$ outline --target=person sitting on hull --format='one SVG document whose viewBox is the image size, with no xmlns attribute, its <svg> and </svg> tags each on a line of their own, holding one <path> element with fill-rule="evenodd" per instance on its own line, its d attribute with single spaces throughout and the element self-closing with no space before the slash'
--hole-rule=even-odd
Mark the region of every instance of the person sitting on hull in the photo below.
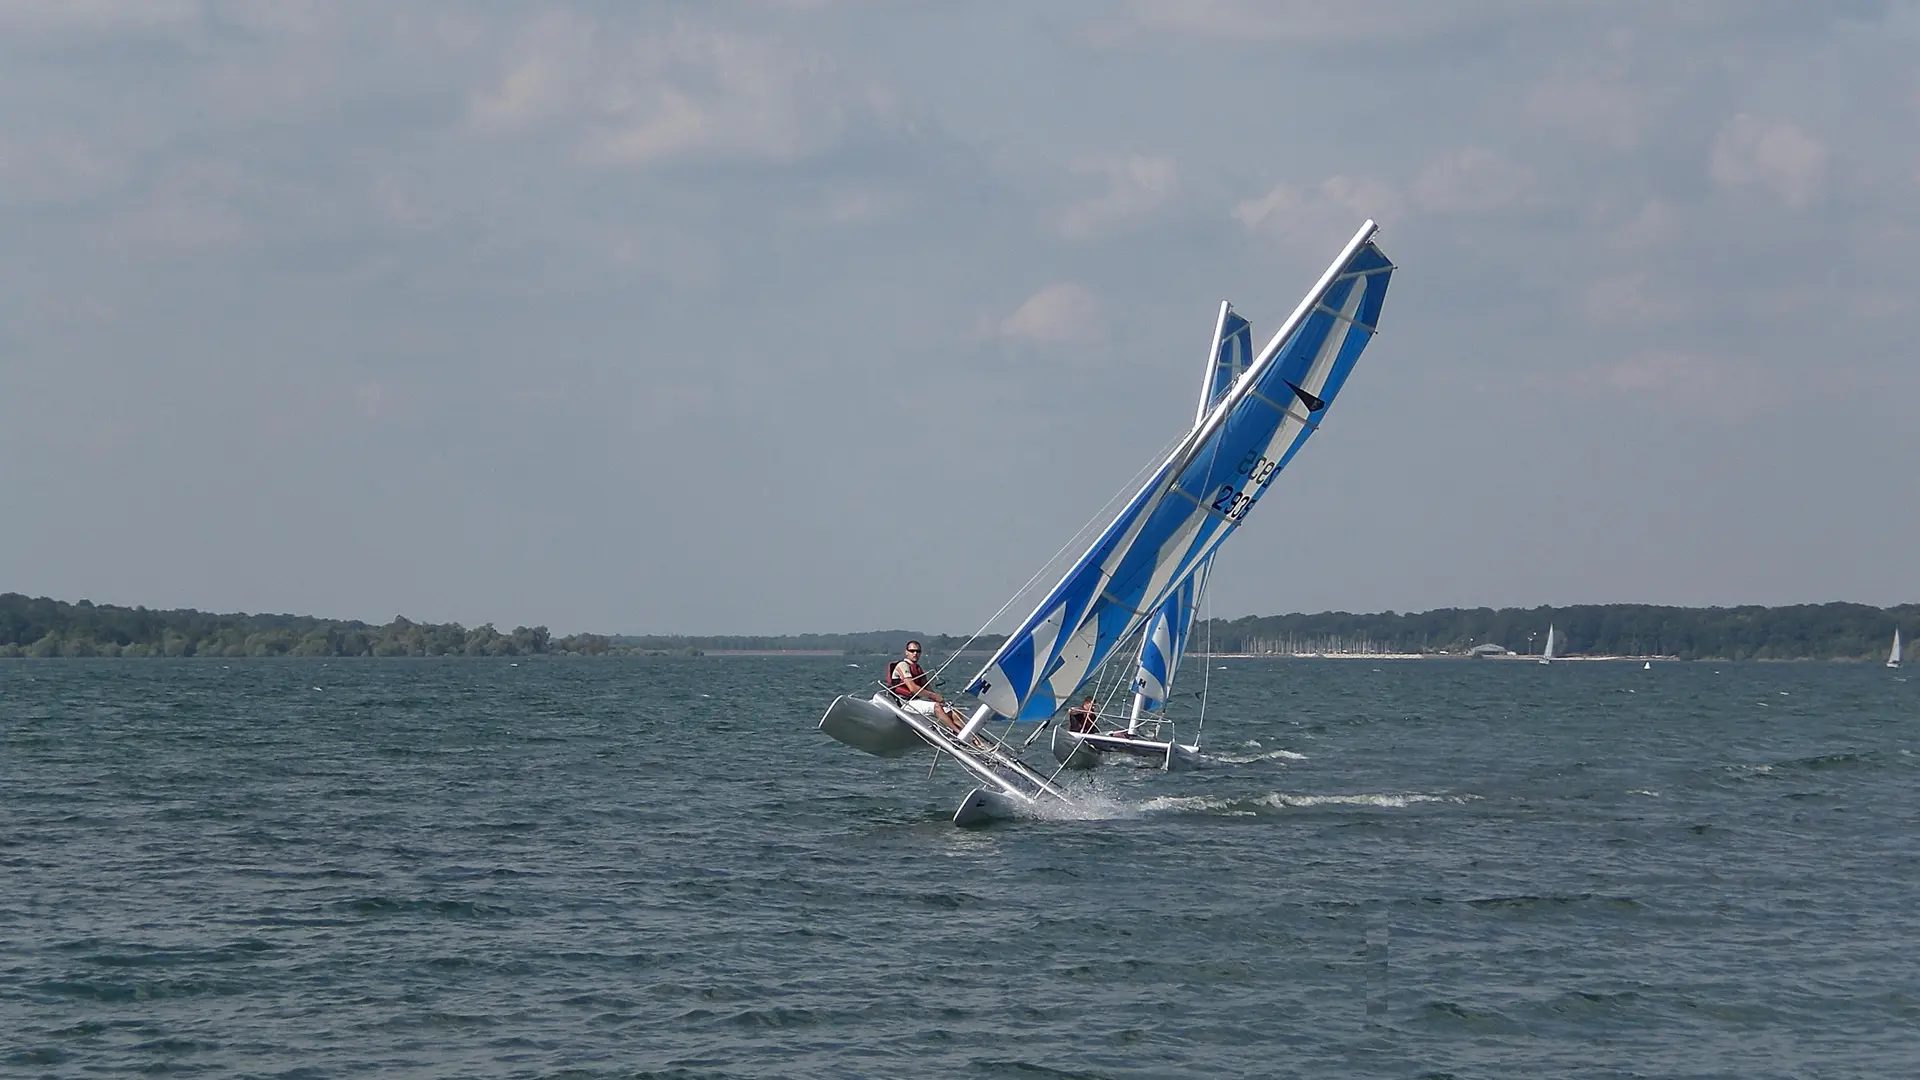
<svg viewBox="0 0 1920 1080">
<path fill-rule="evenodd" d="M 946 705 L 942 697 L 928 686 L 926 674 L 918 662 L 922 645 L 915 639 L 906 643 L 904 657 L 889 666 L 885 683 L 887 690 L 902 701 L 909 709 L 939 717 L 956 734 L 965 726 L 965 718 Z"/>
<path fill-rule="evenodd" d="M 1068 731 L 1074 733 L 1094 733 L 1096 729 L 1097 710 L 1094 695 L 1088 693 L 1079 705 L 1069 709 L 1067 716 Z"/>
</svg>

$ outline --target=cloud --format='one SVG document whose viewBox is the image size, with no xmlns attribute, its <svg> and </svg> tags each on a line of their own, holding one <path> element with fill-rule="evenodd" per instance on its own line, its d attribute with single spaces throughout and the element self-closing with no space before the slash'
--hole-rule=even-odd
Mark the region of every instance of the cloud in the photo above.
<svg viewBox="0 0 1920 1080">
<path fill-rule="evenodd" d="M 1101 306 L 1096 296 L 1084 286 L 1069 282 L 1051 284 L 1033 294 L 999 324 L 998 333 L 1007 339 L 1022 339 L 1045 343 L 1060 343 L 1098 339 L 1099 335 Z"/>
<path fill-rule="evenodd" d="M 245 245 L 257 239 L 262 231 L 259 217 L 248 212 L 261 195 L 261 184 L 245 168 L 233 161 L 212 159 L 188 161 L 165 169 L 139 197 L 109 223 L 103 235 L 112 247 L 149 248 L 179 252 L 221 250 Z"/>
<path fill-rule="evenodd" d="M 1131 0 L 1124 11 L 1133 32 L 1163 33 L 1168 31 L 1233 40 L 1326 44 L 1391 41 L 1404 42 L 1477 36 L 1490 40 L 1513 34 L 1517 30 L 1551 30 L 1571 24 L 1592 23 L 1611 31 L 1626 26 L 1654 26 L 1667 33 L 1717 31 L 1721 33 L 1748 28 L 1777 31 L 1782 27 L 1856 18 L 1886 6 L 1875 1 L 1819 6 L 1732 0 L 1694 0 L 1680 5 L 1667 0 L 1559 0 L 1555 4 L 1529 0 L 1352 0 L 1336 6 L 1307 0 Z M 1579 47 L 1590 46 L 1591 37 L 1579 41 Z"/>
<path fill-rule="evenodd" d="M 1539 201 L 1539 189 L 1531 170 L 1481 146 L 1467 146 L 1439 154 L 1417 170 L 1405 194 L 1390 182 L 1372 177 L 1331 176 L 1313 185 L 1278 184 L 1260 196 L 1237 203 L 1230 213 L 1249 231 L 1316 248 L 1339 243 L 1361 219 L 1370 218 L 1391 226 L 1406 212 L 1478 215 L 1513 211 Z"/>
<path fill-rule="evenodd" d="M 1150 218 L 1177 190 L 1179 181 L 1177 165 L 1171 158 L 1133 156 L 1125 158 L 1080 166 L 1075 172 L 1101 175 L 1105 180 L 1105 190 L 1071 204 L 1059 213 L 1056 224 L 1059 231 L 1067 237 L 1079 239 L 1138 224 Z"/>
<path fill-rule="evenodd" d="M 0 201 L 64 203 L 88 200 L 121 185 L 126 165 L 120 157 L 80 135 L 63 131 L 12 139 L 0 131 Z"/>
<path fill-rule="evenodd" d="M 1584 316 L 1595 325 L 1632 327 L 1669 322 L 1687 312 L 1688 305 L 1685 299 L 1672 291 L 1662 291 L 1652 284 L 1648 274 L 1640 272 L 1602 278 L 1586 286 L 1579 295 L 1578 306 Z"/>
<path fill-rule="evenodd" d="M 1706 409 L 1726 416 L 1744 412 L 1756 402 L 1756 388 L 1741 381 L 1738 370 L 1723 358 L 1709 354 L 1681 350 L 1655 349 L 1636 353 L 1599 370 L 1602 382 L 1617 392 L 1646 402 Z"/>
<path fill-rule="evenodd" d="M 864 224 L 896 217 L 907 207 L 909 200 L 902 191 L 852 188 L 835 192 L 827 199 L 824 210 L 827 220 L 835 224 L 848 225 Z"/>
<path fill-rule="evenodd" d="M 1415 177 L 1412 188 L 1415 199 L 1423 208 L 1443 213 L 1480 213 L 1515 209 L 1535 199 L 1536 189 L 1532 171 L 1494 152 L 1478 146 L 1469 146 L 1440 155 L 1424 166 Z"/>
<path fill-rule="evenodd" d="M 1595 199 L 1587 214 L 1588 224 L 1598 242 L 1617 251 L 1636 251 L 1651 248 L 1676 235 L 1682 226 L 1683 218 L 1678 208 L 1666 200 L 1656 197 L 1647 197 L 1636 200 L 1623 200 L 1608 194 Z"/>
<path fill-rule="evenodd" d="M 559 130 L 590 159 L 640 167 L 681 159 L 740 158 L 784 163 L 803 158 L 830 144 L 859 119 L 884 115 L 889 109 L 887 95 L 875 88 L 851 90 L 838 79 L 831 64 L 792 48 L 737 33 L 682 27 L 663 32 L 609 27 L 583 16 L 561 13 L 541 19 L 528 30 L 501 74 L 469 101 L 469 120 L 477 131 L 510 135 Z"/>
<path fill-rule="evenodd" d="M 1248 231 L 1275 236 L 1319 248 L 1346 238 L 1363 218 L 1387 221 L 1395 216 L 1403 202 L 1393 187 L 1382 180 L 1334 175 L 1313 186 L 1277 185 L 1261 196 L 1237 203 L 1231 213 Z"/>
<path fill-rule="evenodd" d="M 1402 0 L 1355 0 L 1343 5 L 1330 5 L 1303 0 L 1132 0 L 1128 11 L 1141 27 L 1151 30 L 1169 30 L 1210 36 L 1304 42 L 1350 41 L 1419 35 L 1525 12 L 1529 5 L 1523 0 L 1484 0 L 1476 4 L 1407 3 Z"/>
<path fill-rule="evenodd" d="M 1717 134 L 1710 156 L 1710 176 L 1724 189 L 1762 188 L 1790 207 L 1804 207 L 1817 200 L 1824 185 L 1828 152 L 1825 145 L 1788 121 L 1766 121 L 1744 112 L 1731 119 Z"/>
<path fill-rule="evenodd" d="M 0 24 L 25 29 L 97 32 L 172 26 L 198 21 L 203 15 L 201 0 L 3 0 L 0 4 Z"/>
<path fill-rule="evenodd" d="M 1615 152 L 1625 152 L 1639 145 L 1644 137 L 1646 108 L 1643 88 L 1608 79 L 1555 77 L 1535 86 L 1526 96 L 1524 107 L 1528 115 L 1554 129 L 1587 144 L 1597 144 Z"/>
<path fill-rule="evenodd" d="M 1541 383 L 1578 398 L 1625 398 L 1633 407 L 1696 416 L 1719 421 L 1743 420 L 1767 409 L 1773 401 L 1770 385 L 1752 365 L 1738 363 L 1717 352 L 1676 347 L 1656 347 L 1632 351 L 1613 360 L 1564 374 L 1543 373 Z"/>
</svg>

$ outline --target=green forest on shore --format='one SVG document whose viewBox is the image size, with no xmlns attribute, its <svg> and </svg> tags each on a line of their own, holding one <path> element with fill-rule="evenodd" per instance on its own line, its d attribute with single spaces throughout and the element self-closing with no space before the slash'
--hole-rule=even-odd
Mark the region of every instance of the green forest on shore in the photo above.
<svg viewBox="0 0 1920 1080">
<path fill-rule="evenodd" d="M 1488 643 L 1521 653 L 1538 652 L 1551 622 L 1562 655 L 1670 656 L 1681 659 L 1858 660 L 1883 659 L 1896 625 L 1910 638 L 1920 627 L 1920 603 L 1884 608 L 1845 603 L 1775 607 L 1690 608 L 1628 604 L 1519 608 L 1438 609 L 1421 613 L 1295 614 L 1207 621 L 1193 627 L 1189 650 L 1222 653 L 1389 653 L 1458 655 Z M 0 657 L 108 657 L 670 655 L 736 652 L 894 653 L 909 636 L 923 639 L 931 655 L 948 653 L 968 642 L 962 637 L 894 630 L 844 634 L 681 636 L 552 635 L 545 626 L 500 629 L 395 619 L 383 625 L 291 615 L 223 614 L 75 603 L 0 593 Z M 988 634 L 971 642 L 974 649 L 996 648 L 1002 638 Z"/>
</svg>

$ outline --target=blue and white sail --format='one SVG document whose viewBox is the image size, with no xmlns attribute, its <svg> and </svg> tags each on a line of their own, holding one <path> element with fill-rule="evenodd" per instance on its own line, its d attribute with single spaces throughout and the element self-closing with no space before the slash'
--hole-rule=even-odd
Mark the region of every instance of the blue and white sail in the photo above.
<svg viewBox="0 0 1920 1080">
<path fill-rule="evenodd" d="M 1132 688 L 1136 695 L 1134 719 L 1138 719 L 1139 713 L 1162 709 L 1170 696 L 1175 677 L 1189 637 L 1211 567 L 1211 558 L 1201 562 L 1195 570 L 1175 588 L 1155 614 L 1143 636 L 1136 673 Z"/>
<path fill-rule="evenodd" d="M 1169 696 L 1204 590 L 1212 559 L 1203 560 L 1182 584 L 1170 594 L 1143 633 L 1133 687 L 1135 697 L 1133 716 L 1136 723 L 1142 713 L 1162 709 Z M 1195 419 L 1198 428 L 1254 360 L 1251 325 L 1223 301 L 1216 326 Z"/>
<path fill-rule="evenodd" d="M 1026 719 L 1047 718 L 1184 584 L 1235 529 L 1319 425 L 1375 331 L 1393 265 L 1371 242 L 1377 226 L 1367 221 L 1263 350 L 1171 454 L 967 687 L 997 715 Z"/>
</svg>

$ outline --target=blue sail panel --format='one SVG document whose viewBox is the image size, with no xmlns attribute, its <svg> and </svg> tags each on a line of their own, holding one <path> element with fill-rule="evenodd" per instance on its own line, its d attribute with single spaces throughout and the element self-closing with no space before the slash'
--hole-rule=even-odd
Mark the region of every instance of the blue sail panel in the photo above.
<svg viewBox="0 0 1920 1080">
<path fill-rule="evenodd" d="M 1169 594 L 1168 598 L 1155 613 L 1143 636 L 1136 676 L 1131 689 L 1141 696 L 1143 710 L 1153 711 L 1163 708 L 1167 701 L 1197 613 L 1211 563 L 1211 559 L 1203 562 Z"/>
<path fill-rule="evenodd" d="M 1374 226 L 1368 222 L 1262 353 L 1200 424 L 1187 436 L 967 687 L 1000 716 L 1033 719 L 1049 717 L 1122 642 L 1136 632 L 1232 533 L 1320 423 L 1374 331 L 1393 265 L 1369 242 Z"/>
</svg>

